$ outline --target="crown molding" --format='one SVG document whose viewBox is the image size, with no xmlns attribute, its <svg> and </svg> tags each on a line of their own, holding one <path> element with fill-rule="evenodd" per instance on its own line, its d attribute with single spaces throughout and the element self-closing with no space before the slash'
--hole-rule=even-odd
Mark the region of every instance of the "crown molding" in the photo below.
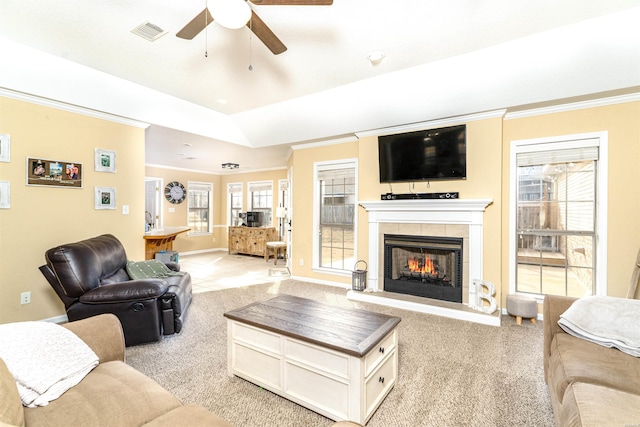
<svg viewBox="0 0 640 427">
<path fill-rule="evenodd" d="M 313 148 L 345 143 L 354 142 L 358 141 L 358 137 L 354 135 L 350 135 L 341 137 L 323 140 L 294 145 L 290 146 L 293 151 L 305 149 Z"/>
<path fill-rule="evenodd" d="M 506 109 L 500 109 L 502 110 L 497 110 L 447 118 L 409 124 L 391 127 L 375 129 L 367 131 L 357 132 L 354 134 L 359 138 L 373 136 L 378 136 L 422 130 L 426 129 L 446 126 L 450 126 L 481 120 L 502 117 L 506 114 Z"/>
<path fill-rule="evenodd" d="M 0 87 L 0 96 L 56 109 L 78 114 L 131 126 L 146 129 L 150 124 L 127 118 L 79 106 L 34 95 L 16 91 Z"/>
<path fill-rule="evenodd" d="M 640 101 L 640 92 L 636 93 L 622 95 L 597 99 L 563 104 L 506 113 L 504 120 L 509 120 L 522 118 L 541 115 L 550 114 L 573 111 L 583 109 L 593 108 L 618 104 L 637 101 Z"/>
</svg>

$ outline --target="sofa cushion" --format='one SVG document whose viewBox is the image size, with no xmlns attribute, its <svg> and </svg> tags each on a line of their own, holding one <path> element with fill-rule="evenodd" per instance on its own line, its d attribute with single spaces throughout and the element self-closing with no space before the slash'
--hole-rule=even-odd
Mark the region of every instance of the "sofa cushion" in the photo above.
<svg viewBox="0 0 640 427">
<path fill-rule="evenodd" d="M 18 392 L 15 380 L 2 359 L 0 359 L 0 426 L 16 426 L 20 427 L 24 426 L 24 410 Z"/>
<path fill-rule="evenodd" d="M 182 425 L 192 427 L 233 427 L 229 423 L 200 406 L 194 405 L 185 405 L 172 410 L 149 423 L 145 424 L 146 427 L 173 427 Z"/>
<path fill-rule="evenodd" d="M 120 361 L 113 361 L 100 364 L 77 385 L 47 406 L 35 408 L 25 408 L 24 412 L 27 425 L 65 426 L 125 426 L 142 425 L 181 405 L 180 401 L 154 381 L 140 372 Z"/>
<path fill-rule="evenodd" d="M 171 270 L 165 264 L 158 260 L 152 259 L 154 260 L 136 261 L 128 261 L 126 265 L 126 270 L 130 278 L 134 280 L 138 279 L 155 278 L 162 278 L 174 276 L 182 276 L 184 273 Z"/>
<path fill-rule="evenodd" d="M 567 387 L 560 412 L 560 425 L 567 427 L 579 426 L 584 427 L 598 427 L 607 425 L 626 426 L 637 425 L 640 418 L 640 395 L 625 392 L 593 384 L 581 383 L 573 383 Z"/>
<path fill-rule="evenodd" d="M 556 397 L 561 403 L 568 384 L 575 382 L 597 384 L 627 392 L 634 393 L 640 390 L 640 359 L 634 357 L 615 349 L 600 346 L 564 333 L 555 335 L 551 343 L 549 362 L 549 382 L 550 390 L 556 393 Z"/>
</svg>

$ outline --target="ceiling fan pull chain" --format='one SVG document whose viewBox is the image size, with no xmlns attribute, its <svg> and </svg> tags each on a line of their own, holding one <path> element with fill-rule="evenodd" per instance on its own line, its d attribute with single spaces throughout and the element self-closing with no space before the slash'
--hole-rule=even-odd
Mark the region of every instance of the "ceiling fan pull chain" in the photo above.
<svg viewBox="0 0 640 427">
<path fill-rule="evenodd" d="M 253 32 L 252 25 L 252 16 L 249 21 L 250 36 L 249 43 L 249 63 L 248 70 L 251 71 L 253 70 L 252 61 L 252 36 Z"/>
<path fill-rule="evenodd" d="M 208 12 L 206 12 L 205 15 L 205 58 L 209 57 L 208 56 Z M 208 11 L 208 0 L 205 0 L 205 11 Z"/>
</svg>

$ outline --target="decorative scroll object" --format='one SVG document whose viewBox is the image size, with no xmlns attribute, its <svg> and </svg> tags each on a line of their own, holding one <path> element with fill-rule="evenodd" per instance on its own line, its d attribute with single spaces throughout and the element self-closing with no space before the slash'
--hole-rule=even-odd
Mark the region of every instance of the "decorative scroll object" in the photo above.
<svg viewBox="0 0 640 427">
<path fill-rule="evenodd" d="M 498 306 L 496 299 L 494 297 L 496 290 L 492 282 L 475 279 L 473 281 L 474 292 L 470 296 L 470 303 L 472 308 L 490 314 L 494 313 Z"/>
</svg>

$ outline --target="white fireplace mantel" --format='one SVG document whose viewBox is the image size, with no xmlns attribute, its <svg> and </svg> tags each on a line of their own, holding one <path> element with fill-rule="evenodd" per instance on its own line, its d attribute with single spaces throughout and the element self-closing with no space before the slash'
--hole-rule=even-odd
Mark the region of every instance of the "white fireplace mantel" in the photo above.
<svg viewBox="0 0 640 427">
<path fill-rule="evenodd" d="M 376 292 L 383 291 L 383 284 L 379 283 L 378 274 L 380 267 L 380 241 L 379 237 L 380 224 L 385 223 L 445 224 L 467 225 L 469 229 L 468 251 L 469 257 L 469 268 L 467 280 L 469 290 L 476 288 L 471 283 L 477 279 L 482 280 L 483 274 L 483 218 L 485 209 L 492 203 L 492 199 L 412 199 L 402 200 L 360 201 L 359 204 L 368 212 L 369 234 L 369 268 L 372 273 L 368 279 L 367 292 Z"/>
</svg>

